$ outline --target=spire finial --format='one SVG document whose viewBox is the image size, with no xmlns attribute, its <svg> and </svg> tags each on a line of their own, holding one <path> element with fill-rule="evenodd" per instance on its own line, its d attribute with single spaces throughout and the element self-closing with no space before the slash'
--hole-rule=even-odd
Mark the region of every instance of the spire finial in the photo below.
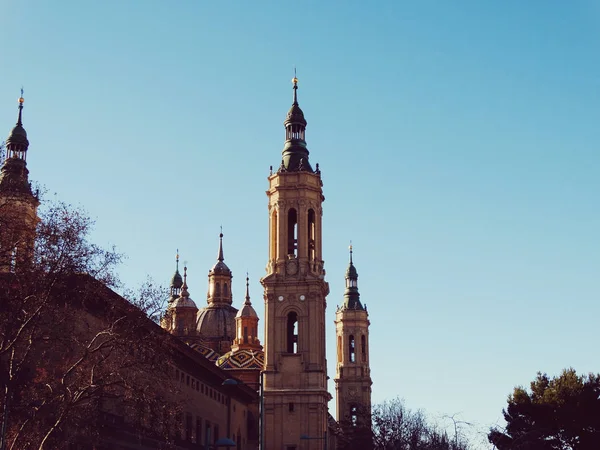
<svg viewBox="0 0 600 450">
<path fill-rule="evenodd" d="M 178 273 L 179 263 L 179 251 L 177 248 L 176 253 L 176 270 Z"/>
<path fill-rule="evenodd" d="M 218 261 L 224 261 L 223 250 L 223 239 L 222 226 L 220 227 L 221 231 L 219 236 L 220 238 L 219 250 L 218 255 Z"/>
<path fill-rule="evenodd" d="M 184 266 L 183 284 L 182 287 L 180 296 L 183 298 L 185 298 L 189 297 L 188 287 L 187 282 L 187 266 Z"/>
<path fill-rule="evenodd" d="M 22 126 L 22 112 L 23 108 L 24 98 L 23 96 L 24 92 L 23 88 L 21 88 L 21 94 L 18 100 L 19 105 L 19 109 L 17 125 Z"/>
<path fill-rule="evenodd" d="M 249 292 L 249 280 L 248 271 L 246 274 L 246 292 L 245 301 L 245 305 L 251 305 L 250 297 Z"/>
<path fill-rule="evenodd" d="M 352 241 L 350 241 L 349 249 L 350 259 L 350 264 L 354 264 L 353 263 L 352 257 L 353 251 Z"/>
<path fill-rule="evenodd" d="M 294 105 L 298 105 L 297 97 L 297 93 L 298 85 L 297 87 L 298 81 L 298 79 L 296 73 L 296 67 L 294 67 L 294 78 L 292 79 L 293 87 L 293 103 Z"/>
</svg>

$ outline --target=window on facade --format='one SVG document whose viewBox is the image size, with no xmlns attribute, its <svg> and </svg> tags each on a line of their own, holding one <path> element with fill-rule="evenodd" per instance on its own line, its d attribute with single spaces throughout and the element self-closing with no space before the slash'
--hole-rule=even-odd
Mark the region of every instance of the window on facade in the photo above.
<svg viewBox="0 0 600 450">
<path fill-rule="evenodd" d="M 297 214 L 296 210 L 292 208 L 288 213 L 288 235 L 287 233 L 288 241 L 287 245 L 289 250 L 287 251 L 288 255 L 292 255 L 296 256 L 297 242 Z"/>
<path fill-rule="evenodd" d="M 361 351 L 362 361 L 365 362 L 366 362 L 366 337 L 367 336 L 363 335 L 361 337 Z"/>
<path fill-rule="evenodd" d="M 294 412 L 295 408 L 295 406 L 293 402 L 291 402 L 288 404 L 288 408 L 289 412 Z"/>
<path fill-rule="evenodd" d="M 287 353 L 298 353 L 298 321 L 296 312 L 289 312 L 287 320 Z"/>
<path fill-rule="evenodd" d="M 355 427 L 357 426 L 358 418 L 357 408 L 356 406 L 352 406 L 350 412 L 350 418 L 352 426 Z"/>
<path fill-rule="evenodd" d="M 271 259 L 276 259 L 277 255 L 277 249 L 278 227 L 278 216 L 276 211 L 274 211 L 271 217 L 271 243 L 270 241 L 271 246 L 270 251 Z"/>
<path fill-rule="evenodd" d="M 308 234 L 307 232 L 308 240 L 308 255 L 310 260 L 313 261 L 315 258 L 315 246 L 316 232 L 315 217 L 315 213 L 313 209 L 309 209 L 308 214 Z"/>
<path fill-rule="evenodd" d="M 244 343 L 248 343 L 248 328 L 246 327 L 244 327 L 243 335 L 243 339 Z"/>
<path fill-rule="evenodd" d="M 192 441 L 192 415 L 188 413 L 186 415 L 186 426 L 185 424 L 186 430 L 186 440 L 190 442 Z"/>
<path fill-rule="evenodd" d="M 224 283 L 223 288 L 223 296 L 226 297 L 228 296 L 228 284 L 226 283 Z"/>
<path fill-rule="evenodd" d="M 215 286 L 215 295 L 216 297 L 220 297 L 221 295 L 220 283 L 218 281 Z"/>
<path fill-rule="evenodd" d="M 202 442 L 202 419 L 199 417 L 197 417 L 196 420 L 196 443 L 201 444 Z"/>
<path fill-rule="evenodd" d="M 354 337 L 355 336 L 351 335 L 349 337 L 349 361 L 351 362 L 355 362 L 355 342 Z"/>
<path fill-rule="evenodd" d="M 210 443 L 211 441 L 211 425 L 209 421 L 207 420 L 205 423 L 205 442 Z"/>
</svg>

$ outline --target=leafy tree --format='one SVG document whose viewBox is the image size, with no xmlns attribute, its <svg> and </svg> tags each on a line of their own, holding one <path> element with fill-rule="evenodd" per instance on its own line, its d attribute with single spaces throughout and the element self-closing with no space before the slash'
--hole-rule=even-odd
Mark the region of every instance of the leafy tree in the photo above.
<svg viewBox="0 0 600 450">
<path fill-rule="evenodd" d="M 15 266 L 13 272 L 0 274 L 0 379 L 1 449 L 27 449 L 58 448 L 70 442 L 94 443 L 100 430 L 110 424 L 133 431 L 151 428 L 163 442 L 170 440 L 177 408 L 160 396 L 170 397 L 169 338 L 152 320 L 157 308 L 157 299 L 167 297 L 160 289 L 149 283 L 132 298 L 136 304 L 130 303 L 110 289 L 120 287 L 115 269 L 122 257 L 112 249 L 104 249 L 90 242 L 89 238 L 93 223 L 83 211 L 59 202 L 49 203 L 40 215 L 32 258 L 29 263 Z M 11 217 L 0 210 L 4 230 L 10 229 Z"/>
<path fill-rule="evenodd" d="M 600 450 L 600 374 L 577 375 L 576 371 L 571 368 L 565 370 L 557 377 L 550 379 L 546 374 L 539 373 L 530 386 L 530 393 L 522 387 L 516 387 L 508 399 L 508 407 L 502 411 L 507 424 L 504 429 L 492 428 L 488 435 L 488 440 L 500 450 L 516 449 L 529 450 Z"/>
</svg>

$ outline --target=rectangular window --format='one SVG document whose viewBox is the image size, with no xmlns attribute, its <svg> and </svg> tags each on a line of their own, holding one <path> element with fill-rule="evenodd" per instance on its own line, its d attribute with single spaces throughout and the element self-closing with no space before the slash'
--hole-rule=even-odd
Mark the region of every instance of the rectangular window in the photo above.
<svg viewBox="0 0 600 450">
<path fill-rule="evenodd" d="M 197 417 L 196 420 L 196 443 L 198 444 L 202 444 L 202 419 L 199 417 Z"/>
</svg>

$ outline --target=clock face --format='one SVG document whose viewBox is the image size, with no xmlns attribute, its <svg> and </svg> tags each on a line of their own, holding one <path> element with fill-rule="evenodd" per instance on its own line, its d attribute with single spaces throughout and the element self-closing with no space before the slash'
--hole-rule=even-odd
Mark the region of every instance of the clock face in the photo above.
<svg viewBox="0 0 600 450">
<path fill-rule="evenodd" d="M 284 300 L 284 298 L 281 294 L 278 298 L 278 299 L 280 302 Z"/>
<path fill-rule="evenodd" d="M 306 297 L 304 296 L 306 295 L 300 295 L 299 299 L 302 301 L 304 301 Z"/>
</svg>

